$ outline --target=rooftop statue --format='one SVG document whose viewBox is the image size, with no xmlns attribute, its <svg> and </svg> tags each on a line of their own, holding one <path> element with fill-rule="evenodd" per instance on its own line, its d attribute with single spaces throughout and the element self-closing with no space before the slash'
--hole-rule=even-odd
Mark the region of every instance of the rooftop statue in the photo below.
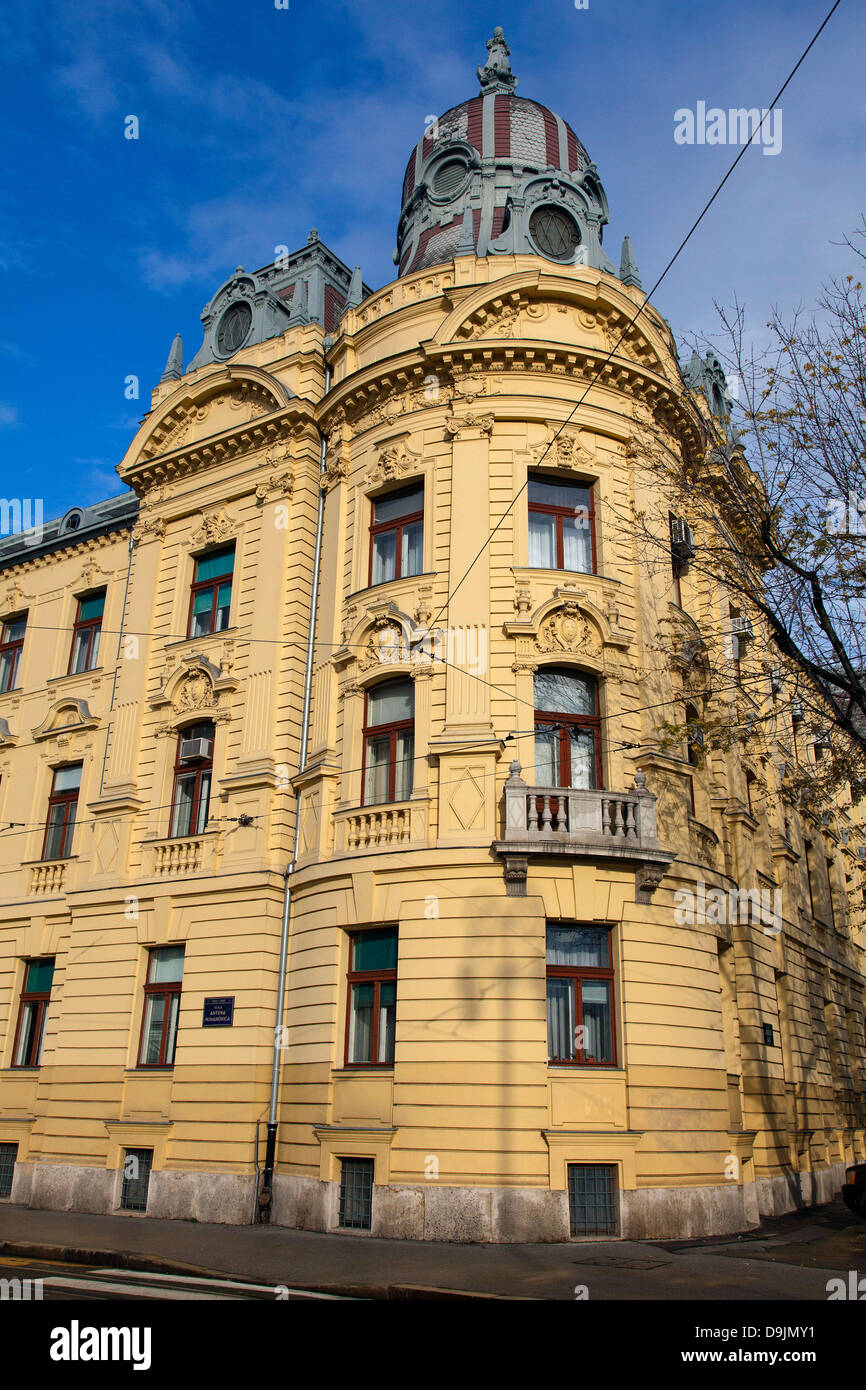
<svg viewBox="0 0 866 1390">
<path fill-rule="evenodd" d="M 505 39 L 503 28 L 497 26 L 494 30 L 493 38 L 487 41 L 488 57 L 484 66 L 477 69 L 478 79 L 485 94 L 512 93 L 517 84 L 517 78 L 513 75 L 509 61 L 510 49 Z"/>
</svg>

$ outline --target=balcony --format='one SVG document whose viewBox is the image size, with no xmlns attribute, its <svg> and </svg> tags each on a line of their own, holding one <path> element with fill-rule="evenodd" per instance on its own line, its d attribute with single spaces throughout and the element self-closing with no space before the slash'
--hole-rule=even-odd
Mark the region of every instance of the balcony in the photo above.
<svg viewBox="0 0 866 1390">
<path fill-rule="evenodd" d="M 513 761 L 505 788 L 505 838 L 494 843 L 494 849 L 504 860 L 507 895 L 524 897 L 529 857 L 560 856 L 571 858 L 611 859 L 636 864 L 636 889 L 644 901 L 651 895 L 676 855 L 662 849 L 657 840 L 656 797 L 648 791 L 644 774 L 637 770 L 634 789 L 627 793 L 599 790 L 530 786 L 522 780 L 520 763 Z"/>
<path fill-rule="evenodd" d="M 67 872 L 70 860 L 47 860 L 33 864 L 30 868 L 29 895 L 38 896 L 56 896 L 65 892 L 67 884 Z"/>
<path fill-rule="evenodd" d="M 336 813 L 334 819 L 334 854 L 405 847 L 427 839 L 428 803 L 425 798 L 414 801 L 404 801 L 357 808 Z"/>
</svg>

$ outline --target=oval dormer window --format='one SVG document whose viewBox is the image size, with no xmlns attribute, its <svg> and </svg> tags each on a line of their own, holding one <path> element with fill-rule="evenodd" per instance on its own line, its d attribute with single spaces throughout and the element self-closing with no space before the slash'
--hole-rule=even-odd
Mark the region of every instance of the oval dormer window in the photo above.
<svg viewBox="0 0 866 1390">
<path fill-rule="evenodd" d="M 83 519 L 83 513 L 81 509 L 77 508 L 73 508 L 65 514 L 61 521 L 59 528 L 60 535 L 61 534 L 77 530 L 80 526 Z"/>
<path fill-rule="evenodd" d="M 433 174 L 431 182 L 431 189 L 435 197 L 443 199 L 453 198 L 463 184 L 469 171 L 469 167 L 466 161 L 461 158 L 452 157 L 447 159 L 439 165 Z"/>
<path fill-rule="evenodd" d="M 530 234 L 535 244 L 546 258 L 563 262 L 571 262 L 580 243 L 580 232 L 576 223 L 569 214 L 558 208 L 546 206 L 535 210 L 530 218 L 529 227 Z"/>
<path fill-rule="evenodd" d="M 241 347 L 248 336 L 252 321 L 252 310 L 247 302 L 236 302 L 227 309 L 220 322 L 217 335 L 218 351 L 225 356 Z"/>
</svg>

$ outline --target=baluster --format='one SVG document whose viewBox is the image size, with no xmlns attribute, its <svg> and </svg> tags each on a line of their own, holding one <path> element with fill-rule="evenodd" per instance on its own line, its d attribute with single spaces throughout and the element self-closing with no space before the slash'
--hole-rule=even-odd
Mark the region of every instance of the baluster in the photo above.
<svg viewBox="0 0 866 1390">
<path fill-rule="evenodd" d="M 612 833 L 617 838 L 623 838 L 624 832 L 623 803 L 619 800 L 617 800 L 613 803 L 614 807 L 614 827 Z"/>
<path fill-rule="evenodd" d="M 626 818 L 626 826 L 625 833 L 627 838 L 635 839 L 638 838 L 636 816 L 637 808 L 634 802 L 625 802 L 624 806 Z"/>
<path fill-rule="evenodd" d="M 611 822 L 611 801 L 607 798 L 602 798 L 602 834 L 613 834 Z"/>
<path fill-rule="evenodd" d="M 552 812 L 551 809 L 551 798 L 549 794 L 544 794 L 543 798 L 542 821 L 541 831 L 542 835 L 549 835 L 551 831 Z"/>
</svg>

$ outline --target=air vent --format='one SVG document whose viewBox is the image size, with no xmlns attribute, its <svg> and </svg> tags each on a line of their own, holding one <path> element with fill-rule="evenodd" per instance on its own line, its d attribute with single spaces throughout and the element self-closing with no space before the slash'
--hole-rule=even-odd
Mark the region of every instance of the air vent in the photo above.
<svg viewBox="0 0 866 1390">
<path fill-rule="evenodd" d="M 433 175 L 431 183 L 432 192 L 438 198 L 449 198 L 454 196 L 465 180 L 468 170 L 468 165 L 464 160 L 453 158 L 445 161 L 438 167 Z"/>
</svg>

